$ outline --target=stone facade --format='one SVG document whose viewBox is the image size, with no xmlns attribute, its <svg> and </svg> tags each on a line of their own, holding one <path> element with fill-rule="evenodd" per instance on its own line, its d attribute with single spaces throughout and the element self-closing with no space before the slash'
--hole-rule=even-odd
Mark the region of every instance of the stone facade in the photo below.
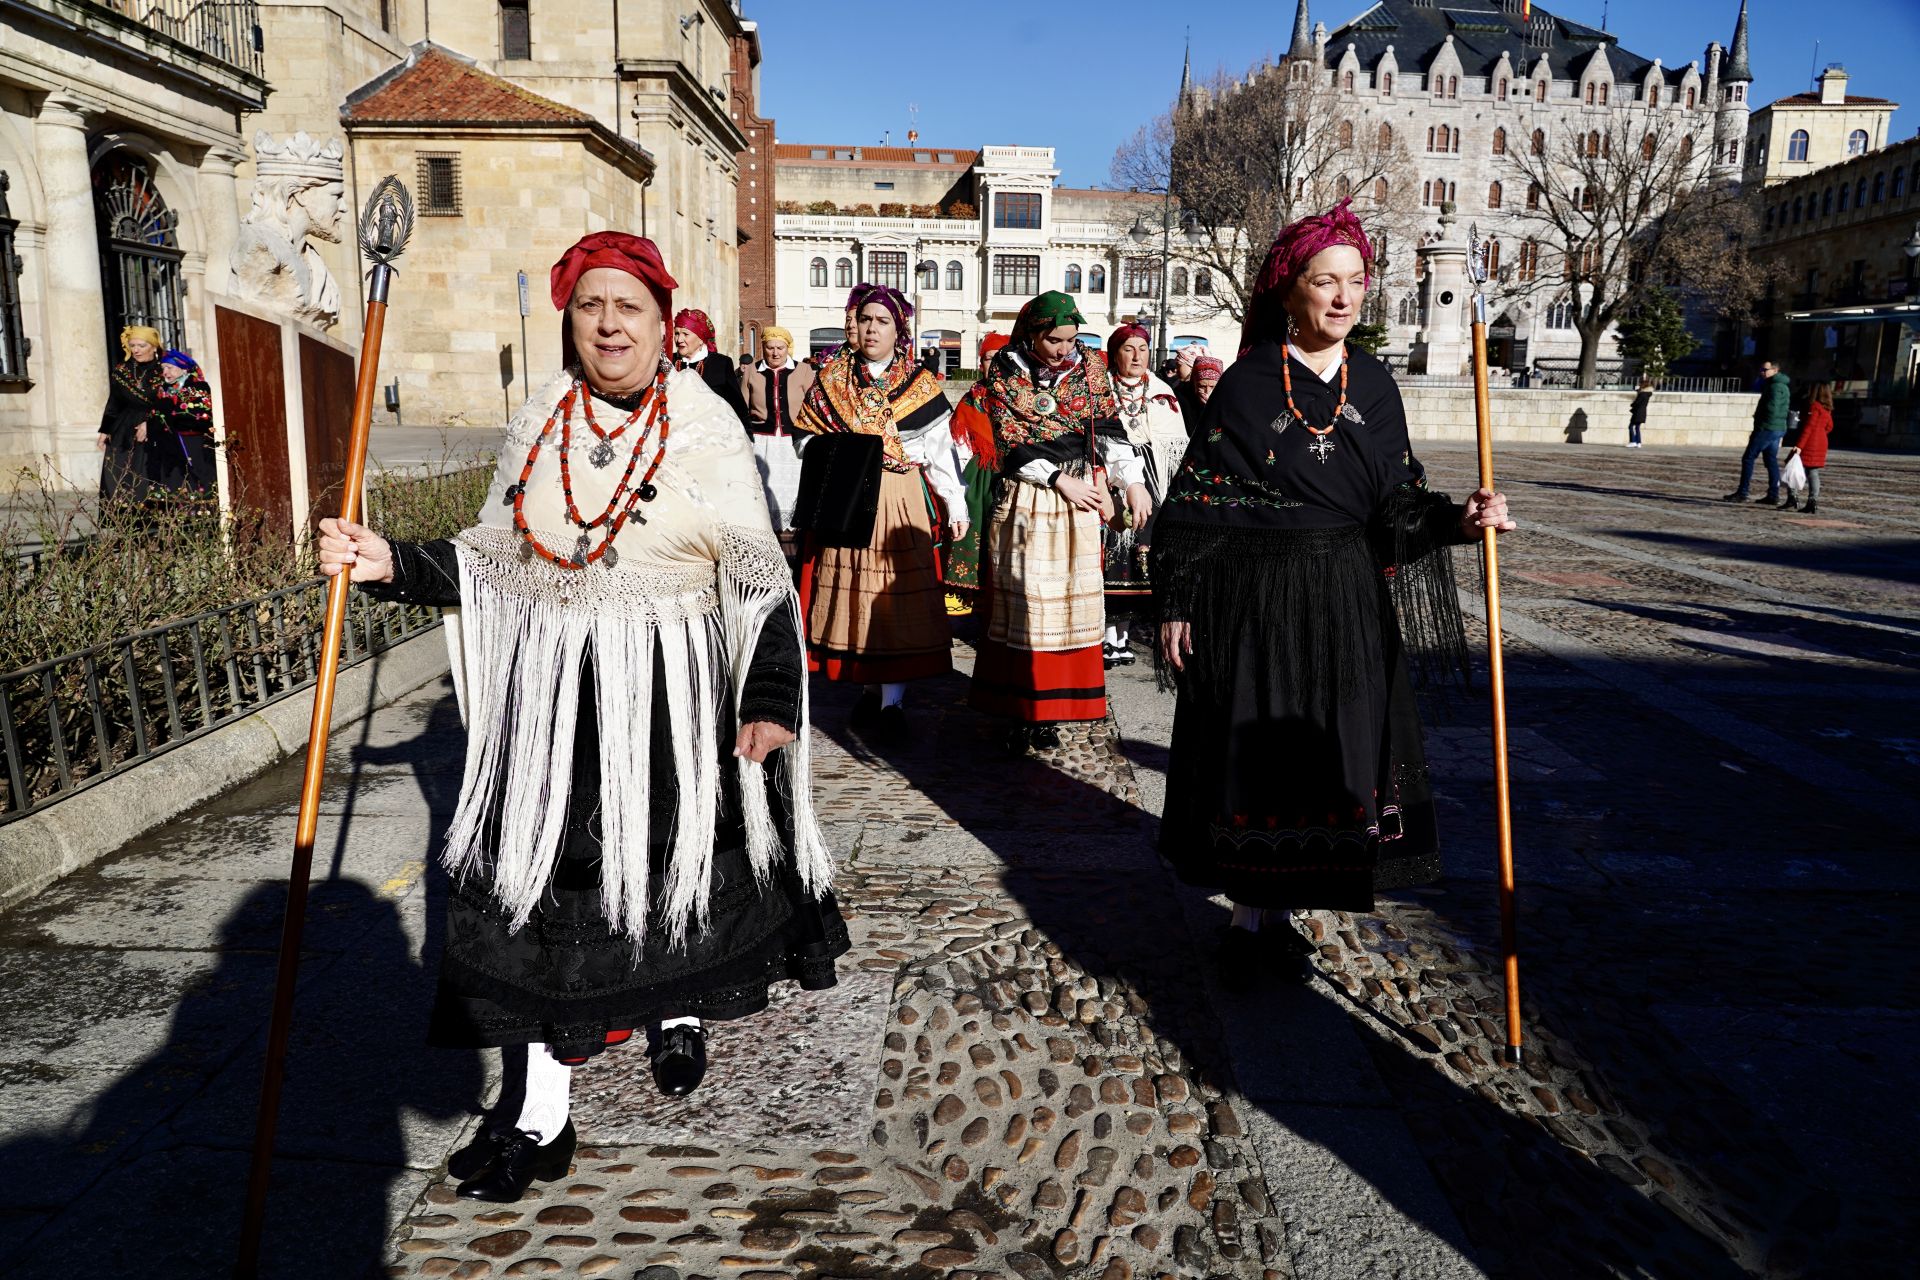
<svg viewBox="0 0 1920 1280">
<path fill-rule="evenodd" d="M 268 90 L 247 38 L 252 5 L 226 6 L 227 20 L 170 36 L 163 5 L 143 22 L 100 6 L 26 2 L 9 6 L 0 53 L 0 172 L 6 175 L 4 223 L 13 244 L 0 261 L 7 360 L 0 367 L 0 489 L 13 488 L 25 474 L 88 490 L 98 482 L 96 440 L 117 321 L 156 323 L 169 338 L 192 349 L 206 343 L 200 299 L 214 277 L 222 279 L 245 197 L 235 174 L 246 152 L 239 125 L 243 113 L 258 111 Z M 108 242 L 115 227 L 139 238 L 141 272 Z"/>
<path fill-rule="evenodd" d="M 736 223 L 740 237 L 740 293 L 742 350 L 758 353 L 758 331 L 775 322 L 777 262 L 773 228 L 776 189 L 774 121 L 759 115 L 759 71 L 761 52 L 757 23 L 741 22 L 742 34 L 732 42 L 730 114 L 749 144 L 736 159 L 741 171 L 737 194 Z"/>
<path fill-rule="evenodd" d="M 976 367 L 979 343 L 988 332 L 1007 333 L 1021 305 L 1041 290 L 1060 289 L 1079 298 L 1087 338 L 1097 346 L 1116 325 L 1159 308 L 1159 197 L 1059 187 L 1051 147 L 891 148 L 781 144 L 775 163 L 783 210 L 804 209 L 822 201 L 848 213 L 785 212 L 776 216 L 779 322 L 815 352 L 840 343 L 849 286 L 860 281 L 892 282 L 915 301 L 920 349 L 940 348 L 948 369 Z M 1169 345 L 1200 339 L 1230 361 L 1237 345 L 1238 326 L 1214 307 L 1195 302 L 1192 278 L 1180 267 L 1169 281 Z M 1137 218 L 1156 232 L 1138 248 L 1126 236 Z M 905 213 L 880 214 L 882 205 L 903 207 Z"/>
<path fill-rule="evenodd" d="M 1782 98 L 1754 112 L 1748 128 L 1744 177 L 1747 183 L 1775 184 L 1886 146 L 1891 117 L 1899 104 L 1885 99 L 1847 94 L 1848 74 L 1836 64 L 1822 72 L 1819 90 Z"/>
<path fill-rule="evenodd" d="M 1730 48 L 1710 43 L 1702 58 L 1672 65 L 1622 49 L 1613 35 L 1533 7 L 1530 21 L 1521 20 L 1521 0 L 1451 0 L 1443 9 L 1427 0 L 1383 0 L 1333 32 L 1311 23 L 1307 0 L 1299 0 L 1288 58 L 1255 74 L 1299 74 L 1303 64 L 1352 105 L 1340 114 L 1364 137 L 1389 127 L 1411 153 L 1407 177 L 1420 189 L 1428 240 L 1438 239 L 1443 203 L 1455 204 L 1461 240 L 1470 221 L 1499 246 L 1502 265 L 1516 266 L 1521 244 L 1536 226 L 1516 216 L 1526 194 L 1501 151 L 1517 151 L 1541 131 L 1549 148 L 1572 131 L 1606 133 L 1629 114 L 1672 113 L 1697 135 L 1701 177 L 1738 181 L 1748 118 L 1747 20 L 1742 0 Z M 1580 338 L 1550 292 L 1514 280 L 1490 290 L 1494 361 L 1512 367 L 1544 358 L 1572 360 L 1579 355 Z M 1378 286 L 1385 294 L 1391 352 L 1424 348 L 1436 323 L 1462 330 L 1467 323 L 1465 294 L 1456 290 L 1451 316 L 1441 316 L 1436 290 L 1415 275 L 1416 254 L 1400 253 Z M 1559 249 L 1542 246 L 1542 273 Z M 1355 207 L 1365 217 L 1371 194 L 1362 192 Z M 1202 91 L 1183 85 L 1183 103 Z"/>
</svg>

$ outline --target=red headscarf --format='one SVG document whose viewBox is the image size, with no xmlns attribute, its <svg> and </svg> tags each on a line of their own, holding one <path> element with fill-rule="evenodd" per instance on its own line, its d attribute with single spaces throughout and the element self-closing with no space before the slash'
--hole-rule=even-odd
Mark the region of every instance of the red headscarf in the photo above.
<svg viewBox="0 0 1920 1280">
<path fill-rule="evenodd" d="M 659 305 L 663 316 L 670 312 L 672 291 L 678 284 L 666 271 L 659 249 L 651 240 L 621 232 L 604 231 L 586 235 L 568 249 L 552 267 L 550 275 L 552 301 L 556 310 L 565 311 L 579 277 L 591 268 L 610 267 L 633 275 L 645 284 Z"/>
<path fill-rule="evenodd" d="M 1313 257 L 1329 248 L 1345 244 L 1359 251 L 1370 283 L 1373 249 L 1359 219 L 1350 211 L 1351 197 L 1343 199 L 1324 215 L 1309 215 L 1283 228 L 1270 249 L 1252 291 L 1243 324 L 1240 352 L 1243 356 L 1259 338 L 1285 330 L 1284 298 L 1295 279 Z"/>
<path fill-rule="evenodd" d="M 1224 362 L 1218 358 L 1209 356 L 1200 356 L 1194 362 L 1192 368 L 1193 378 L 1196 383 L 1203 381 L 1218 381 L 1224 370 Z"/>
<path fill-rule="evenodd" d="M 700 338 L 709 350 L 717 349 L 716 335 L 709 317 L 703 311 L 689 308 L 680 311 L 674 316 L 673 323 L 675 328 L 687 330 Z"/>
<path fill-rule="evenodd" d="M 1104 349 L 1108 356 L 1110 363 L 1120 346 L 1133 337 L 1139 337 L 1147 342 L 1150 350 L 1152 346 L 1152 335 L 1145 326 L 1136 323 L 1122 324 L 1110 334 L 1106 341 Z"/>
</svg>

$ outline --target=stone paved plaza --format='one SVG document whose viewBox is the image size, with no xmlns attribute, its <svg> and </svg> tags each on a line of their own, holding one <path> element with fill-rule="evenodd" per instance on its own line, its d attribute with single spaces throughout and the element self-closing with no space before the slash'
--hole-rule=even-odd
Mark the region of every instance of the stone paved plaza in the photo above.
<svg viewBox="0 0 1920 1280">
<path fill-rule="evenodd" d="M 954 676 L 916 691 L 914 744 L 879 751 L 846 730 L 847 695 L 816 685 L 816 784 L 856 942 L 836 991 L 785 994 L 761 1018 L 714 1028 L 709 1082 L 686 1101 L 658 1097 L 638 1050 L 614 1050 L 578 1074 L 575 1115 L 584 1141 L 571 1175 L 508 1207 L 457 1201 L 443 1169 L 496 1085 L 496 1057 L 422 1047 L 445 885 L 430 856 L 456 792 L 462 738 L 448 687 L 439 683 L 335 737 L 267 1247 L 271 1276 L 943 1277 L 1675 1277 L 1905 1275 L 1920 1199 L 1911 1075 L 1920 1028 L 1911 956 L 1920 874 L 1911 808 L 1920 787 L 1920 459 L 1835 453 L 1819 519 L 1720 503 L 1736 464 L 1729 454 L 1564 446 L 1515 450 L 1500 459 L 1522 532 L 1502 542 L 1527 1048 L 1523 1067 L 1504 1069 L 1485 686 L 1431 702 L 1427 724 L 1450 874 L 1436 886 L 1383 899 L 1376 914 L 1313 913 L 1297 922 L 1318 947 L 1312 986 L 1227 994 L 1209 968 L 1226 908 L 1176 884 L 1150 851 L 1172 708 L 1143 663 L 1112 678 L 1114 716 L 1043 759 L 1008 760 Z M 298 777 L 291 764 L 178 821 L 0 917 L 0 1275 L 223 1276 L 238 1219 Z M 1471 452 L 1434 446 L 1426 459 L 1444 488 L 1466 490 Z"/>
</svg>

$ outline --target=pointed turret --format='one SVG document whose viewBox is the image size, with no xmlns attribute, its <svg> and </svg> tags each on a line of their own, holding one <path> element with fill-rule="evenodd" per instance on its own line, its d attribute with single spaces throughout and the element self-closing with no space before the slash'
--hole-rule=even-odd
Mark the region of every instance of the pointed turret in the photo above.
<svg viewBox="0 0 1920 1280">
<path fill-rule="evenodd" d="M 1191 95 L 1192 88 L 1191 71 L 1191 43 L 1189 34 L 1183 62 L 1183 67 L 1178 100 L 1182 103 L 1187 102 Z"/>
<path fill-rule="evenodd" d="M 1723 72 L 1723 79 L 1728 82 L 1739 81 L 1751 82 L 1753 78 L 1749 65 L 1748 50 L 1748 0 L 1742 0 L 1728 60 Z"/>
<path fill-rule="evenodd" d="M 1296 15 L 1288 57 L 1311 59 L 1315 57 L 1315 47 L 1309 13 L 1308 0 L 1298 0 Z"/>
</svg>

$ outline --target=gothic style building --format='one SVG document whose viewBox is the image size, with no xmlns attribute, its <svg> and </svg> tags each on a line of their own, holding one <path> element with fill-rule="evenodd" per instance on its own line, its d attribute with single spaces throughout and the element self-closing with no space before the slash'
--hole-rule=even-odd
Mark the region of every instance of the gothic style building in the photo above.
<svg viewBox="0 0 1920 1280">
<path fill-rule="evenodd" d="M 1539 359 L 1574 359 L 1580 350 L 1568 305 L 1541 286 L 1550 265 L 1524 252 L 1523 192 L 1516 190 L 1507 154 L 1522 147 L 1547 155 L 1570 132 L 1604 137 L 1628 113 L 1674 113 L 1700 139 L 1698 167 L 1706 180 L 1737 182 L 1743 170 L 1751 84 L 1746 3 L 1742 0 L 1730 47 L 1710 42 L 1702 58 L 1672 65 L 1621 48 L 1614 35 L 1533 7 L 1527 19 L 1518 0 L 1382 0 L 1331 32 L 1311 21 L 1308 0 L 1298 0 L 1291 44 L 1281 65 L 1256 74 L 1313 74 L 1351 106 L 1338 113 L 1366 138 L 1390 129 L 1408 152 L 1403 180 L 1415 184 L 1428 238 L 1438 237 L 1443 206 L 1453 205 L 1461 231 L 1470 220 L 1495 242 L 1496 262 L 1507 268 L 1507 289 L 1494 289 L 1493 359 L 1517 369 Z M 1442 316 L 1418 255 L 1399 252 L 1382 282 L 1393 353 L 1418 350 L 1435 322 L 1459 322 L 1461 315 Z M 1371 191 L 1360 191 L 1355 206 L 1365 216 Z M 1464 297 L 1450 297 L 1446 305 L 1464 312 Z M 1182 84 L 1183 103 L 1202 91 Z"/>
</svg>

